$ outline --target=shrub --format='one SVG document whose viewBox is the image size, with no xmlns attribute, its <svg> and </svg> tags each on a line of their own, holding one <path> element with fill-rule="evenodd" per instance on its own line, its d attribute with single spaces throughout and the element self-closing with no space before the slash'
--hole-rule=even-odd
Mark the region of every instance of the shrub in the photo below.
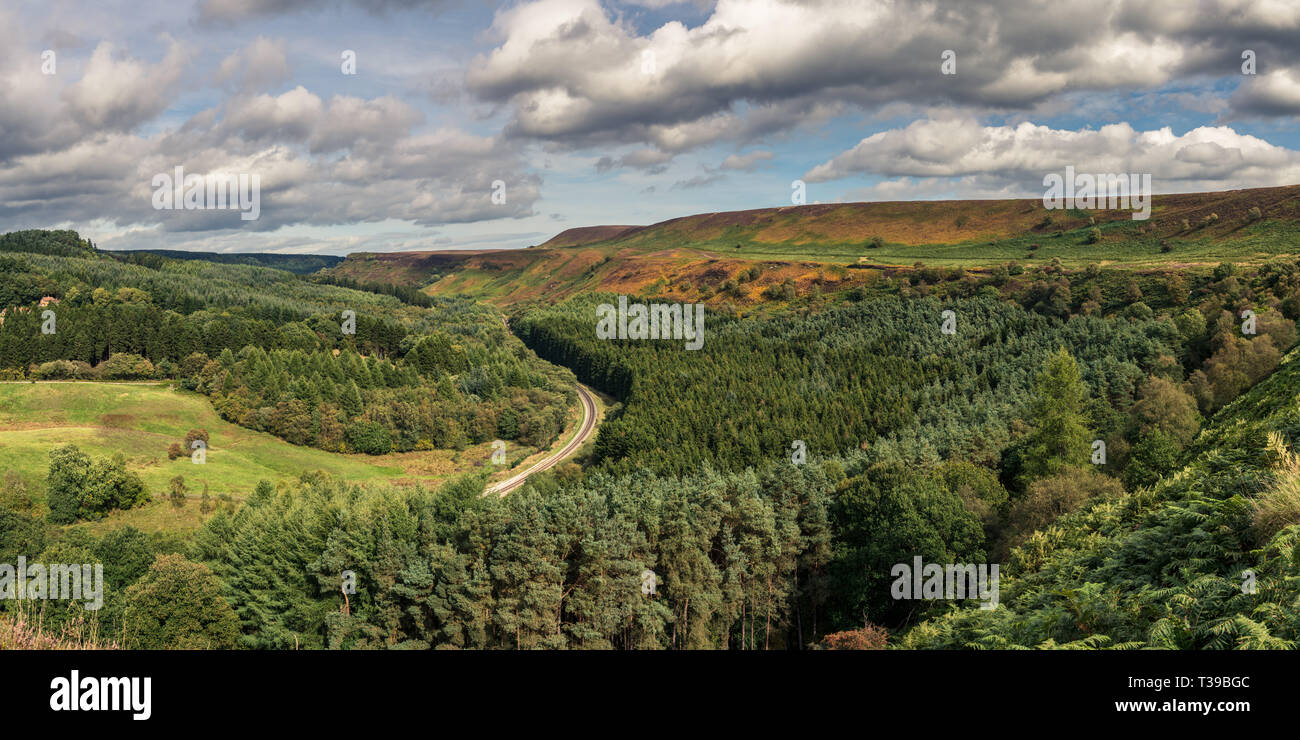
<svg viewBox="0 0 1300 740">
<path fill-rule="evenodd" d="M 134 649 L 229 649 L 235 647 L 239 634 L 239 620 L 230 605 L 221 595 L 221 583 L 206 565 L 192 562 L 179 554 L 158 555 L 148 572 L 126 590 L 121 623 L 127 647 Z"/>
<path fill-rule="evenodd" d="M 1300 458 L 1288 451 L 1280 435 L 1276 432 L 1268 432 L 1268 447 L 1280 455 L 1280 460 L 1274 471 L 1275 478 L 1272 486 L 1261 494 L 1252 504 L 1252 523 L 1260 544 L 1266 542 L 1278 532 L 1289 526 L 1300 524 Z"/>
<path fill-rule="evenodd" d="M 995 524 L 997 514 L 1008 500 L 1008 493 L 992 471 L 967 461 L 950 460 L 936 468 L 935 474 L 948 490 L 958 495 L 967 511 L 976 516 L 988 530 Z"/>
<path fill-rule="evenodd" d="M 348 425 L 345 434 L 348 445 L 354 450 L 361 453 L 373 455 L 381 455 L 389 453 L 392 448 L 391 436 L 387 428 L 377 422 L 365 421 L 359 421 Z"/>
<path fill-rule="evenodd" d="M 3 483 L 0 487 L 0 509 L 26 514 L 33 509 L 33 500 L 28 487 L 21 474 L 14 470 L 8 470 L 4 476 Z"/>
<path fill-rule="evenodd" d="M 1256 221 L 1262 219 L 1262 211 L 1258 206 L 1254 206 L 1249 209 L 1248 214 L 1248 221 Z"/>
<path fill-rule="evenodd" d="M 1100 229 L 1095 227 L 1089 229 L 1086 241 L 1089 244 L 1094 244 L 1100 241 L 1102 237 Z"/>
<path fill-rule="evenodd" d="M 889 634 L 885 628 L 867 622 L 863 628 L 838 632 L 825 635 L 820 647 L 829 650 L 882 650 L 886 648 Z"/>
<path fill-rule="evenodd" d="M 1019 541 L 1034 531 L 1042 529 L 1063 515 L 1078 509 L 1091 500 L 1122 495 L 1123 489 L 1120 482 L 1089 467 L 1070 467 L 1057 475 L 1035 481 L 1029 485 L 1025 495 L 1011 505 L 1007 513 L 1004 530 L 1012 534 L 1015 541 Z"/>
<path fill-rule="evenodd" d="M 1124 484 L 1131 490 L 1154 485 L 1162 477 L 1176 468 L 1179 460 L 1180 446 L 1173 436 L 1157 428 L 1141 436 L 1133 447 L 1130 461 L 1123 473 Z"/>
<path fill-rule="evenodd" d="M 70 523 L 79 519 L 95 518 L 113 509 L 129 509 L 149 500 L 140 476 L 126 469 L 125 459 L 120 453 L 115 456 L 92 459 L 74 445 L 68 444 L 50 451 L 51 464 L 47 476 L 47 499 L 50 510 L 49 519 L 56 523 Z"/>
<path fill-rule="evenodd" d="M 139 355 L 124 353 L 114 353 L 106 360 L 96 367 L 95 372 L 101 379 L 110 380 L 124 380 L 147 379 L 155 377 L 155 368 L 149 360 Z"/>
<path fill-rule="evenodd" d="M 57 360 L 40 364 L 30 373 L 33 380 L 87 379 L 94 376 L 94 372 L 89 364 L 81 361 Z"/>
<path fill-rule="evenodd" d="M 1237 269 L 1235 263 L 1224 262 L 1217 265 L 1212 272 L 1212 279 L 1217 282 L 1237 274 Z"/>
<path fill-rule="evenodd" d="M 186 455 L 194 449 L 193 443 L 197 440 L 203 442 L 205 447 L 209 445 L 209 433 L 204 429 L 192 429 L 187 432 L 184 440 L 183 451 Z"/>
<path fill-rule="evenodd" d="M 183 508 L 186 503 L 187 488 L 183 476 L 177 475 L 170 480 L 169 485 L 169 499 L 173 507 L 177 509 Z"/>
<path fill-rule="evenodd" d="M 169 460 L 176 460 L 184 454 L 181 444 L 177 442 L 173 442 L 169 447 L 167 453 Z"/>
<path fill-rule="evenodd" d="M 1291 320 L 1295 320 L 1300 318 L 1300 293 L 1292 293 L 1283 300 L 1280 307 L 1281 312 L 1284 317 Z"/>
</svg>

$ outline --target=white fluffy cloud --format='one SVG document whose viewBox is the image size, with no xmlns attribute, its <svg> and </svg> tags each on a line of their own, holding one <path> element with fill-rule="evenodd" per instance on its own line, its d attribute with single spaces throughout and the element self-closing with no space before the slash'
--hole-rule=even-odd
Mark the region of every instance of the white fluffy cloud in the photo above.
<svg viewBox="0 0 1300 740">
<path fill-rule="evenodd" d="M 183 45 L 173 41 L 163 59 L 154 65 L 117 54 L 112 43 L 103 42 L 96 47 L 81 78 L 62 92 L 71 114 L 88 127 L 100 130 L 107 129 L 122 131 L 130 130 L 156 117 L 172 102 L 189 60 L 190 55 Z"/>
<path fill-rule="evenodd" d="M 958 182 L 963 192 L 1021 194 L 1040 189 L 1044 175 L 1073 166 L 1078 173 L 1151 173 L 1156 191 L 1171 192 L 1291 184 L 1300 181 L 1300 153 L 1233 130 L 1228 126 L 1199 127 L 1177 136 L 1169 127 L 1139 132 L 1124 122 L 1095 129 L 1063 130 L 1027 123 L 1011 126 L 983 126 L 971 118 L 919 120 L 905 127 L 872 134 L 852 148 L 806 172 L 804 180 L 815 183 L 862 175 L 902 178 L 882 190 L 919 192 L 927 187 L 946 189 Z"/>
</svg>

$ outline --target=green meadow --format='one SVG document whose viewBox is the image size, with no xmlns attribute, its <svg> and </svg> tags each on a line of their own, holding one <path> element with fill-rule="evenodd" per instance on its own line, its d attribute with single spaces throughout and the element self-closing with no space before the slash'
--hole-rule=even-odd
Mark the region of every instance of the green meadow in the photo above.
<svg viewBox="0 0 1300 740">
<path fill-rule="evenodd" d="M 200 497 L 205 482 L 213 499 L 225 493 L 238 502 L 262 480 L 277 481 L 293 478 L 305 471 L 321 470 L 352 482 L 384 480 L 433 484 L 455 471 L 454 452 L 438 451 L 380 456 L 346 455 L 293 445 L 268 434 L 249 430 L 222 420 L 203 396 L 173 389 L 168 383 L 45 382 L 0 384 L 0 473 L 11 470 L 19 472 L 40 501 L 51 448 L 72 442 L 94 457 L 123 453 L 130 469 L 138 473 L 155 500 L 143 509 L 115 513 L 99 525 L 132 524 L 148 531 L 198 525 L 199 505 L 196 499 L 178 511 L 165 499 L 170 479 L 182 475 L 193 499 Z M 182 442 L 188 429 L 206 429 L 211 438 L 204 464 L 195 464 L 188 455 L 169 461 L 166 450 L 174 442 Z M 470 456 L 477 452 L 471 449 L 461 455 Z"/>
</svg>

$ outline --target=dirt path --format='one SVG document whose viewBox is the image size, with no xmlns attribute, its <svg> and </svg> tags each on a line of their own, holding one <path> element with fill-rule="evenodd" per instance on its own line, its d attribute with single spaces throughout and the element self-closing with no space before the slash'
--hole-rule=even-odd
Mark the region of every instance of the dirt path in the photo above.
<svg viewBox="0 0 1300 740">
<path fill-rule="evenodd" d="M 581 402 L 583 415 L 578 433 L 559 450 L 527 468 L 522 472 L 486 488 L 484 494 L 494 493 L 502 496 L 522 486 L 530 476 L 553 467 L 575 453 L 595 432 L 597 411 L 594 397 L 586 387 L 579 384 L 576 387 Z"/>
</svg>

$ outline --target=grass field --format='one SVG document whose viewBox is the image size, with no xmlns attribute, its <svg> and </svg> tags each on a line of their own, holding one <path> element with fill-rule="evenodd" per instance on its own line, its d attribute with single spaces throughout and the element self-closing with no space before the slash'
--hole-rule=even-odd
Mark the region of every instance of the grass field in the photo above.
<svg viewBox="0 0 1300 740">
<path fill-rule="evenodd" d="M 181 474 L 196 499 L 206 483 L 213 498 L 224 493 L 239 501 L 261 480 L 278 481 L 318 469 L 354 482 L 384 480 L 401 484 L 419 483 L 434 485 L 450 476 L 487 464 L 492 452 L 490 445 L 477 445 L 458 452 L 445 450 L 389 454 L 384 456 L 346 455 L 292 445 L 271 435 L 249 430 L 220 419 L 205 397 L 157 383 L 46 382 L 48 383 L 0 383 L 0 471 L 17 470 L 40 501 L 51 448 L 71 441 L 93 457 L 121 452 L 155 498 L 147 507 L 113 514 L 103 521 L 81 525 L 96 529 L 131 524 L 147 531 L 194 528 L 200 521 L 197 499 L 178 511 L 165 500 L 169 479 Z M 211 436 L 205 464 L 194 464 L 187 455 L 171 462 L 166 453 L 171 442 L 181 442 L 190 428 L 205 428 Z M 512 462 L 536 452 L 528 448 L 511 449 Z"/>
</svg>

